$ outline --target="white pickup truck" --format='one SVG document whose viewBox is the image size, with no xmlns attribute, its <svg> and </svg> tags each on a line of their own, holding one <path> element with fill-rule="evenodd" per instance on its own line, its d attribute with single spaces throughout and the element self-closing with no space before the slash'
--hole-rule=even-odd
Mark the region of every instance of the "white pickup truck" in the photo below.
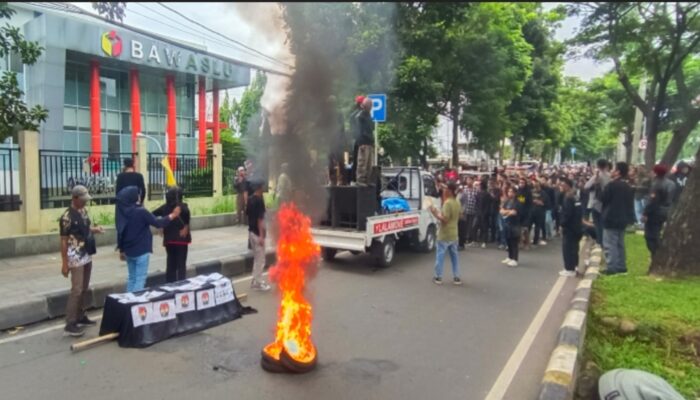
<svg viewBox="0 0 700 400">
<path fill-rule="evenodd" d="M 359 198 L 358 203 L 366 201 L 375 206 L 376 211 L 366 216 L 360 216 L 364 219 L 354 227 L 341 226 L 337 223 L 316 226 L 311 229 L 316 242 L 321 246 L 323 259 L 327 261 L 333 260 L 338 251 L 349 251 L 354 254 L 371 253 L 382 268 L 390 265 L 394 258 L 396 245 L 399 240 L 405 241 L 415 248 L 428 253 L 433 250 L 436 242 L 437 220 L 432 214 L 429 208 L 433 205 L 439 208 L 440 204 L 436 182 L 431 174 L 416 167 L 383 167 L 381 171 L 382 185 L 380 194 L 382 199 L 391 198 L 404 198 L 410 206 L 410 211 L 390 213 L 382 213 L 375 191 L 357 191 Z M 333 200 L 329 202 L 347 202 L 348 192 L 352 192 L 352 188 L 346 186 L 340 200 Z M 351 205 L 350 207 L 359 210 L 361 206 Z"/>
</svg>

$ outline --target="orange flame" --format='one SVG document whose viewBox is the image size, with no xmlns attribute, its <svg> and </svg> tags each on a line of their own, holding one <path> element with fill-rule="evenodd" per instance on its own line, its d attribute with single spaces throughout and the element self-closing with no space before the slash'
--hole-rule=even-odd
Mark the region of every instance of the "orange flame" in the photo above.
<svg viewBox="0 0 700 400">
<path fill-rule="evenodd" d="M 270 269 L 270 280 L 277 283 L 281 296 L 281 300 L 278 316 L 275 341 L 266 346 L 263 351 L 278 361 L 283 348 L 294 360 L 305 363 L 313 360 L 316 356 L 316 350 L 311 340 L 312 307 L 303 295 L 306 279 L 313 276 L 317 267 L 320 250 L 319 245 L 314 242 L 311 232 L 311 222 L 309 218 L 298 210 L 294 203 L 285 203 L 280 208 L 277 216 L 279 227 L 279 237 L 277 247 L 277 264 Z"/>
</svg>

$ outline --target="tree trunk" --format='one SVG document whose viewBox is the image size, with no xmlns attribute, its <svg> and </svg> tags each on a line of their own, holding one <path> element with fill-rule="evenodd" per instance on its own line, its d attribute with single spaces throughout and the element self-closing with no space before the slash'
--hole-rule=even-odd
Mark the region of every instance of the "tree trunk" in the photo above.
<svg viewBox="0 0 700 400">
<path fill-rule="evenodd" d="M 669 276 L 700 275 L 700 248 L 697 244 L 700 237 L 700 224 L 696 223 L 700 220 L 700 207 L 697 207 L 696 199 L 700 198 L 700 174 L 697 167 L 690 172 L 686 186 L 665 227 L 661 245 L 652 260 L 649 273 Z M 700 161 L 700 148 L 695 156 L 696 164 Z"/>
<path fill-rule="evenodd" d="M 665 151 L 661 162 L 671 167 L 676 161 L 687 139 L 692 131 L 697 125 L 700 120 L 700 109 L 694 109 L 692 113 L 686 117 L 682 124 L 675 129 L 671 141 Z"/>
<path fill-rule="evenodd" d="M 459 109 L 458 102 L 451 102 L 451 111 L 453 124 L 452 151 L 452 160 L 453 168 L 459 169 L 459 157 L 458 146 L 459 124 Z"/>
<path fill-rule="evenodd" d="M 519 162 L 522 162 L 524 154 L 524 150 L 526 146 L 526 142 L 524 137 L 519 150 Z"/>
<path fill-rule="evenodd" d="M 657 139 L 660 121 L 660 114 L 663 109 L 665 104 L 666 92 L 668 81 L 664 81 L 658 83 L 658 95 L 655 100 L 650 115 L 647 116 L 647 125 L 645 130 L 647 139 L 647 148 L 645 154 L 645 165 L 648 170 L 651 170 L 655 164 L 656 160 Z"/>
</svg>

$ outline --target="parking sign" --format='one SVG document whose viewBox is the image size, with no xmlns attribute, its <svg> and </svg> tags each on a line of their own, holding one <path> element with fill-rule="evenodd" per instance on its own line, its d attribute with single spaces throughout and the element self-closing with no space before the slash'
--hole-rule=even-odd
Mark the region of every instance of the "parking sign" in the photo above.
<svg viewBox="0 0 700 400">
<path fill-rule="evenodd" d="M 371 115 L 372 119 L 376 122 L 386 122 L 386 105 L 387 99 L 386 94 L 369 94 L 368 96 L 372 101 Z"/>
</svg>

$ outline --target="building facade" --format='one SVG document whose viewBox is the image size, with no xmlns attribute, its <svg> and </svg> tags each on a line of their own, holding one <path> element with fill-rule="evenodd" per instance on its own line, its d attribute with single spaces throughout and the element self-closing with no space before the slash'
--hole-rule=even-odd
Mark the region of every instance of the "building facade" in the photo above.
<svg viewBox="0 0 700 400">
<path fill-rule="evenodd" d="M 166 152 L 170 154 L 206 154 L 206 130 L 212 130 L 214 142 L 219 142 L 218 109 L 218 94 L 222 90 L 249 85 L 250 68 L 234 60 L 212 54 L 201 48 L 138 29 L 111 23 L 88 15 L 67 5 L 62 10 L 43 6 L 39 3 L 8 3 L 16 12 L 9 24 L 19 27 L 27 40 L 36 41 L 45 49 L 35 65 L 24 67 L 13 54 L 0 65 L 16 71 L 28 106 L 40 105 L 49 110 L 48 119 L 40 126 L 40 149 L 91 152 L 95 158 L 105 153 L 134 153 L 137 134 L 142 133 L 155 138 L 149 144 L 149 152 Z M 213 121 L 206 122 L 206 92 L 213 93 Z"/>
</svg>

